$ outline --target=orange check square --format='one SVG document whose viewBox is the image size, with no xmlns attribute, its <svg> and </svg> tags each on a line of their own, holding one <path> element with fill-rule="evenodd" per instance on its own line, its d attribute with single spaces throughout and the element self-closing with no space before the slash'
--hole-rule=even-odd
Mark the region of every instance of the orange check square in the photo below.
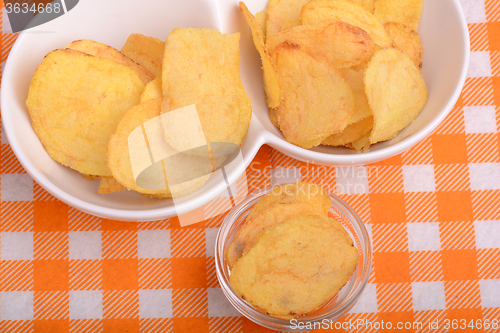
<svg viewBox="0 0 500 333">
<path fill-rule="evenodd" d="M 36 333 L 48 333 L 46 332 L 55 333 L 65 333 L 69 332 L 69 319 L 63 319 L 61 320 L 34 320 L 34 328 L 33 332 Z"/>
<path fill-rule="evenodd" d="M 68 231 L 68 216 L 69 206 L 60 201 L 34 201 L 34 232 L 53 231 Z"/>
<path fill-rule="evenodd" d="M 464 134 L 460 134 L 432 135 L 431 138 L 433 148 L 434 164 L 454 164 L 467 163 L 467 152 L 466 137 L 465 132 Z"/>
<path fill-rule="evenodd" d="M 372 223 L 400 223 L 406 221 L 405 203 L 404 194 L 402 193 L 369 193 L 370 207 Z"/>
<path fill-rule="evenodd" d="M 202 333 L 209 332 L 209 321 L 208 317 L 173 317 L 173 324 L 174 332 L 187 333 Z"/>
<path fill-rule="evenodd" d="M 69 286 L 69 260 L 34 260 L 34 289 L 38 291 L 47 291 L 68 290 Z"/>
<path fill-rule="evenodd" d="M 103 232 L 104 231 L 108 231 L 129 230 L 137 230 L 137 222 L 131 222 L 119 221 L 107 219 L 102 219 L 101 223 Z"/>
<path fill-rule="evenodd" d="M 488 39 L 490 50 L 491 51 L 500 51 L 500 34 L 498 33 L 500 30 L 500 22 L 488 22 L 487 25 L 488 35 Z"/>
<path fill-rule="evenodd" d="M 242 328 L 243 328 L 242 332 L 245 333 L 270 333 L 275 332 L 275 331 L 265 328 L 251 321 L 245 317 L 242 317 Z"/>
<path fill-rule="evenodd" d="M 197 288 L 207 288 L 206 258 L 173 258 L 173 256 L 170 260 L 171 269 L 172 273 L 172 287 L 176 289 Z"/>
<path fill-rule="evenodd" d="M 103 259 L 102 262 L 103 290 L 129 290 L 138 288 L 138 259 Z"/>
<path fill-rule="evenodd" d="M 443 275 L 445 281 L 468 280 L 474 280 L 478 279 L 477 257 L 476 250 L 442 250 L 442 257 Z"/>
<path fill-rule="evenodd" d="M 374 267 L 376 267 L 375 280 L 378 283 L 401 283 L 410 281 L 410 275 L 409 252 L 373 252 L 373 259 Z"/>
<path fill-rule="evenodd" d="M 473 220 L 472 200 L 470 191 L 451 191 L 447 192 L 436 192 L 438 211 L 439 220 L 444 222 L 445 221 L 460 221 Z"/>
<path fill-rule="evenodd" d="M 130 333 L 140 333 L 139 326 L 139 319 L 133 319 L 103 319 L 103 332 L 110 333 L 121 333 L 125 332 Z"/>
</svg>

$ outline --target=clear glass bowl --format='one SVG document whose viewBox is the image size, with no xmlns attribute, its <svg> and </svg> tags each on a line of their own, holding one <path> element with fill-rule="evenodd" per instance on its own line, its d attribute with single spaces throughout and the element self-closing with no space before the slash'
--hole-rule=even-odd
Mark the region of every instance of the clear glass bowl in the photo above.
<svg viewBox="0 0 500 333">
<path fill-rule="evenodd" d="M 331 216 L 336 219 L 342 224 L 353 240 L 359 255 L 358 265 L 351 278 L 341 290 L 321 307 L 309 315 L 298 318 L 292 321 L 274 318 L 258 311 L 250 304 L 237 295 L 229 284 L 230 271 L 224 256 L 224 252 L 228 247 L 237 231 L 254 205 L 259 201 L 261 197 L 270 192 L 273 189 L 269 187 L 251 195 L 237 204 L 227 215 L 220 228 L 216 240 L 215 262 L 217 276 L 223 292 L 232 305 L 243 315 L 254 322 L 267 328 L 275 330 L 295 332 L 305 331 L 307 327 L 324 328 L 320 325 L 327 325 L 331 326 L 333 322 L 338 320 L 352 308 L 361 294 L 369 278 L 372 261 L 372 248 L 368 233 L 361 219 L 348 204 L 338 197 L 329 193 L 332 200 L 332 206 L 330 210 Z"/>
</svg>

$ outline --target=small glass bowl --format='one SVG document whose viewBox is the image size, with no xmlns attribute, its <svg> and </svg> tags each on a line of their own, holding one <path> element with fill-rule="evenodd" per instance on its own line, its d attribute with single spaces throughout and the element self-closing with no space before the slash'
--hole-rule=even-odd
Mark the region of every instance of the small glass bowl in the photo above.
<svg viewBox="0 0 500 333">
<path fill-rule="evenodd" d="M 253 306 L 236 294 L 229 284 L 230 271 L 223 253 L 228 247 L 238 229 L 242 225 L 253 206 L 265 195 L 271 191 L 271 186 L 251 195 L 240 202 L 228 213 L 219 230 L 215 245 L 215 260 L 217 276 L 223 292 L 232 305 L 243 315 L 254 322 L 269 329 L 293 332 L 306 331 L 308 327 L 320 328 L 327 327 L 334 327 L 333 323 L 346 314 L 355 304 L 362 292 L 369 278 L 372 261 L 372 248 L 368 233 L 361 219 L 348 204 L 338 197 L 329 193 L 333 203 L 330 212 L 331 216 L 340 222 L 349 234 L 359 254 L 358 264 L 351 278 L 341 290 L 332 298 L 311 314 L 292 320 L 278 319 L 257 311 Z"/>
</svg>

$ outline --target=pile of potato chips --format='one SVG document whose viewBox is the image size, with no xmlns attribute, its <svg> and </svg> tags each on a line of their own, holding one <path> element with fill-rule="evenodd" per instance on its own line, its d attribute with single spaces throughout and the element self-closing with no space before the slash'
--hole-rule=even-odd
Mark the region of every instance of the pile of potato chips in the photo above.
<svg viewBox="0 0 500 333">
<path fill-rule="evenodd" d="M 328 216 L 332 203 L 330 197 L 326 191 L 316 184 L 303 182 L 298 182 L 274 187 L 272 191 L 264 196 L 253 206 L 245 220 L 236 232 L 224 255 L 231 272 L 229 283 L 233 289 L 240 297 L 254 306 L 258 310 L 273 317 L 287 319 L 301 317 L 314 311 L 331 298 L 348 282 L 358 263 L 358 253 L 349 235 L 341 224 Z"/>
<path fill-rule="evenodd" d="M 46 151 L 54 160 L 79 172 L 87 179 L 100 178 L 99 193 L 110 193 L 124 189 L 133 190 L 148 196 L 162 198 L 186 195 L 201 187 L 224 156 L 224 151 L 210 150 L 210 143 L 224 142 L 240 148 L 247 133 L 251 115 L 251 102 L 244 89 L 239 74 L 239 33 L 229 35 L 210 29 L 173 29 L 165 41 L 139 34 L 130 35 L 121 51 L 91 40 L 79 40 L 47 54 L 35 72 L 30 85 L 27 104 L 33 127 Z M 190 135 L 192 124 L 181 123 L 178 128 L 160 128 L 161 135 L 153 138 L 143 125 L 179 109 L 193 105 L 207 153 L 203 157 L 192 153 L 185 144 L 191 142 Z M 133 170 L 134 163 L 153 163 L 148 175 L 151 186 L 142 186 Z M 145 144 L 141 148 L 145 161 L 134 161 L 135 141 L 131 141 L 131 134 L 138 129 Z M 171 166 L 167 165 L 166 159 L 154 160 L 154 143 L 170 158 Z M 169 182 L 169 169 L 179 180 L 185 180 L 182 184 Z"/>
<path fill-rule="evenodd" d="M 254 43 L 262 59 L 264 87 L 271 122 L 280 129 L 287 141 L 303 148 L 311 148 L 319 145 L 344 146 L 360 150 L 366 149 L 372 144 L 392 138 L 412 122 L 427 102 L 427 89 L 420 72 L 422 65 L 422 48 L 417 29 L 424 0 L 270 0 L 267 9 L 253 16 L 242 1 L 240 7 L 251 29 Z"/>
</svg>

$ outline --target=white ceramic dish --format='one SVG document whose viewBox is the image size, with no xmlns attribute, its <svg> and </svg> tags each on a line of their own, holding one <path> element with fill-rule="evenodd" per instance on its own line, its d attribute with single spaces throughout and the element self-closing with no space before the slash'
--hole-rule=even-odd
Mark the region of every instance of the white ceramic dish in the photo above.
<svg viewBox="0 0 500 333">
<path fill-rule="evenodd" d="M 469 57 L 469 39 L 467 26 L 458 0 L 425 0 L 419 28 L 424 50 L 422 74 L 429 88 L 429 101 L 415 121 L 392 140 L 375 145 L 365 152 L 360 153 L 349 149 L 330 147 L 318 147 L 312 150 L 306 150 L 287 143 L 279 131 L 270 123 L 262 89 L 260 59 L 252 43 L 249 29 L 238 8 L 238 0 L 170 0 L 166 1 L 144 0 L 140 2 L 128 0 L 87 0 L 79 2 L 75 8 L 59 18 L 21 33 L 11 51 L 3 72 L 1 98 L 2 122 L 6 136 L 15 154 L 28 173 L 44 188 L 58 198 L 72 206 L 88 213 L 108 218 L 133 221 L 161 219 L 188 212 L 207 203 L 226 189 L 221 173 L 217 173 L 198 191 L 177 201 L 174 208 L 172 200 L 158 200 L 146 198 L 134 193 L 124 191 L 108 195 L 97 195 L 98 181 L 86 181 L 76 172 L 54 162 L 46 153 L 32 129 L 25 103 L 31 78 L 37 66 L 48 52 L 64 46 L 77 39 L 92 39 L 120 49 L 130 33 L 137 32 L 164 40 L 171 30 L 178 27 L 213 28 L 225 33 L 241 32 L 241 75 L 243 83 L 252 101 L 253 115 L 246 141 L 242 149 L 243 163 L 235 161 L 226 168 L 227 180 L 232 183 L 242 174 L 261 146 L 267 144 L 288 155 L 303 161 L 327 165 L 372 163 L 402 152 L 420 141 L 432 132 L 450 111 L 458 98 L 465 80 Z M 267 6 L 267 0 L 247 0 L 247 5 L 254 14 Z"/>
</svg>

